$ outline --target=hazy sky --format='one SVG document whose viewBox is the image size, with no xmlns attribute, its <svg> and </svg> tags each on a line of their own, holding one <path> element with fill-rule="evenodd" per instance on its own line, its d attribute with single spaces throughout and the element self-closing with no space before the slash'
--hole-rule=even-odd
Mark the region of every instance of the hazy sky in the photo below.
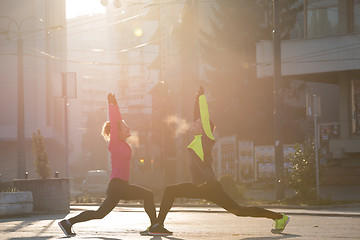
<svg viewBox="0 0 360 240">
<path fill-rule="evenodd" d="M 68 19 L 73 18 L 84 15 L 98 13 L 104 13 L 106 8 L 102 5 L 100 0 L 66 0 L 66 18 Z"/>
</svg>

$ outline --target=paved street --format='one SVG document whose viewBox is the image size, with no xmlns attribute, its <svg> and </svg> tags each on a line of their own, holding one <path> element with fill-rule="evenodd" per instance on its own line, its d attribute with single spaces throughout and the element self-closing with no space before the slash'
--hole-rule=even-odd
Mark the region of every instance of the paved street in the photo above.
<svg viewBox="0 0 360 240">
<path fill-rule="evenodd" d="M 155 240 L 168 239 L 172 240 L 211 239 L 250 240 L 275 239 L 360 239 L 360 206 L 355 207 L 335 208 L 315 210 L 293 209 L 281 209 L 292 218 L 283 235 L 275 235 L 270 232 L 272 221 L 267 219 L 245 218 L 240 218 L 226 212 L 219 208 L 209 207 L 188 208 L 177 207 L 167 216 L 166 227 L 175 233 L 172 237 L 160 237 L 140 236 L 139 231 L 143 230 L 149 225 L 149 221 L 142 208 L 126 207 L 118 207 L 102 220 L 95 220 L 75 225 L 74 229 L 78 236 L 70 239 L 81 239 L 124 240 L 128 239 Z M 65 238 L 57 223 L 59 219 L 76 215 L 81 211 L 87 209 L 97 209 L 97 206 L 73 206 L 71 212 L 67 216 L 63 214 L 42 215 L 38 214 L 24 217 L 0 219 L 0 240 L 15 240 L 40 240 L 61 239 Z"/>
</svg>

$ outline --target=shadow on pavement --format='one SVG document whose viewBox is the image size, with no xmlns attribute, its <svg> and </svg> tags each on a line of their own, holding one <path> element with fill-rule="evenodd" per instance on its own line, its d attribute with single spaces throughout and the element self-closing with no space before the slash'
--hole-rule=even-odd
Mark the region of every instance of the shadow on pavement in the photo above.
<svg viewBox="0 0 360 240">
<path fill-rule="evenodd" d="M 29 220 L 33 221 L 46 220 L 62 219 L 68 215 L 68 213 L 57 213 L 55 214 L 36 214 L 22 215 L 6 216 L 0 219 L 0 222 L 5 222 L 20 221 L 24 221 Z"/>
<path fill-rule="evenodd" d="M 46 236 L 38 237 L 40 236 L 36 236 L 32 237 L 28 237 L 12 238 L 7 239 L 10 240 L 44 240 L 51 239 L 54 237 L 52 236 Z"/>
<path fill-rule="evenodd" d="M 111 240 L 122 240 L 121 238 L 107 237 L 102 237 L 98 236 L 94 237 L 85 237 L 85 235 L 83 239 L 96 239 Z M 79 238 L 78 236 L 77 239 L 81 239 L 81 237 Z"/>
<path fill-rule="evenodd" d="M 8 232 L 14 232 L 19 231 L 19 230 L 32 225 L 34 224 L 34 222 L 45 220 L 52 220 L 42 231 L 42 232 L 46 231 L 53 222 L 58 221 L 58 219 L 61 219 L 67 215 L 68 214 L 57 214 L 55 215 L 33 215 L 25 217 L 17 218 L 15 218 L 1 219 L 0 223 L 3 222 L 21 222 L 16 225 L 12 227 L 5 230 L 3 231 Z"/>
<path fill-rule="evenodd" d="M 292 238 L 303 237 L 300 235 L 291 234 L 281 233 L 276 236 L 270 237 L 250 237 L 240 239 L 242 240 L 272 240 L 281 239 Z"/>
<path fill-rule="evenodd" d="M 166 236 L 167 237 L 163 236 L 164 237 L 160 236 L 155 236 L 150 239 L 151 240 L 162 240 L 163 238 L 171 240 L 184 240 L 184 239 L 172 237 Z"/>
</svg>

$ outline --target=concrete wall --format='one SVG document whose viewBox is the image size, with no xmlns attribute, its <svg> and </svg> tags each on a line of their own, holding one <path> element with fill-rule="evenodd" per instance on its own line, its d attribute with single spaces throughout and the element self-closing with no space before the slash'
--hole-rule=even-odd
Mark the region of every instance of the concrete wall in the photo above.
<svg viewBox="0 0 360 240">
<path fill-rule="evenodd" d="M 17 189 L 21 191 L 31 191 L 33 195 L 34 207 L 34 211 L 58 212 L 67 213 L 70 211 L 70 198 L 69 183 L 69 179 L 61 178 L 63 179 L 39 179 L 23 180 L 17 179 L 13 181 L 13 186 Z"/>
<path fill-rule="evenodd" d="M 0 216 L 4 216 L 22 214 L 28 214 L 32 212 L 33 210 L 33 200 L 32 193 L 30 192 L 1 192 L 0 195 Z"/>
</svg>

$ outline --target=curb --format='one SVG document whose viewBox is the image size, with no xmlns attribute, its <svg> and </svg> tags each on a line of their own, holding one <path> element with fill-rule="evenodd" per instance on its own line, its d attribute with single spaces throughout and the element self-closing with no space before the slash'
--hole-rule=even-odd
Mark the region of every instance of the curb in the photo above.
<svg viewBox="0 0 360 240">
<path fill-rule="evenodd" d="M 332 207 L 312 207 L 307 209 L 298 205 L 296 208 L 290 208 L 290 206 L 255 206 L 267 209 L 279 212 L 289 215 L 318 216 L 337 217 L 341 216 L 352 217 L 360 218 L 360 205 L 348 205 L 350 206 Z M 191 205 L 193 206 L 185 205 L 174 205 L 170 212 L 189 212 L 212 213 L 229 213 L 224 209 L 215 205 L 201 206 Z M 119 204 L 116 211 L 127 212 L 140 212 L 144 211 L 143 205 L 139 204 Z M 99 204 L 95 205 L 96 204 L 88 205 L 71 205 L 70 210 L 73 211 L 82 211 L 85 209 L 81 207 L 94 206 L 99 206 Z M 354 208 L 354 211 L 351 211 L 351 208 Z"/>
</svg>

